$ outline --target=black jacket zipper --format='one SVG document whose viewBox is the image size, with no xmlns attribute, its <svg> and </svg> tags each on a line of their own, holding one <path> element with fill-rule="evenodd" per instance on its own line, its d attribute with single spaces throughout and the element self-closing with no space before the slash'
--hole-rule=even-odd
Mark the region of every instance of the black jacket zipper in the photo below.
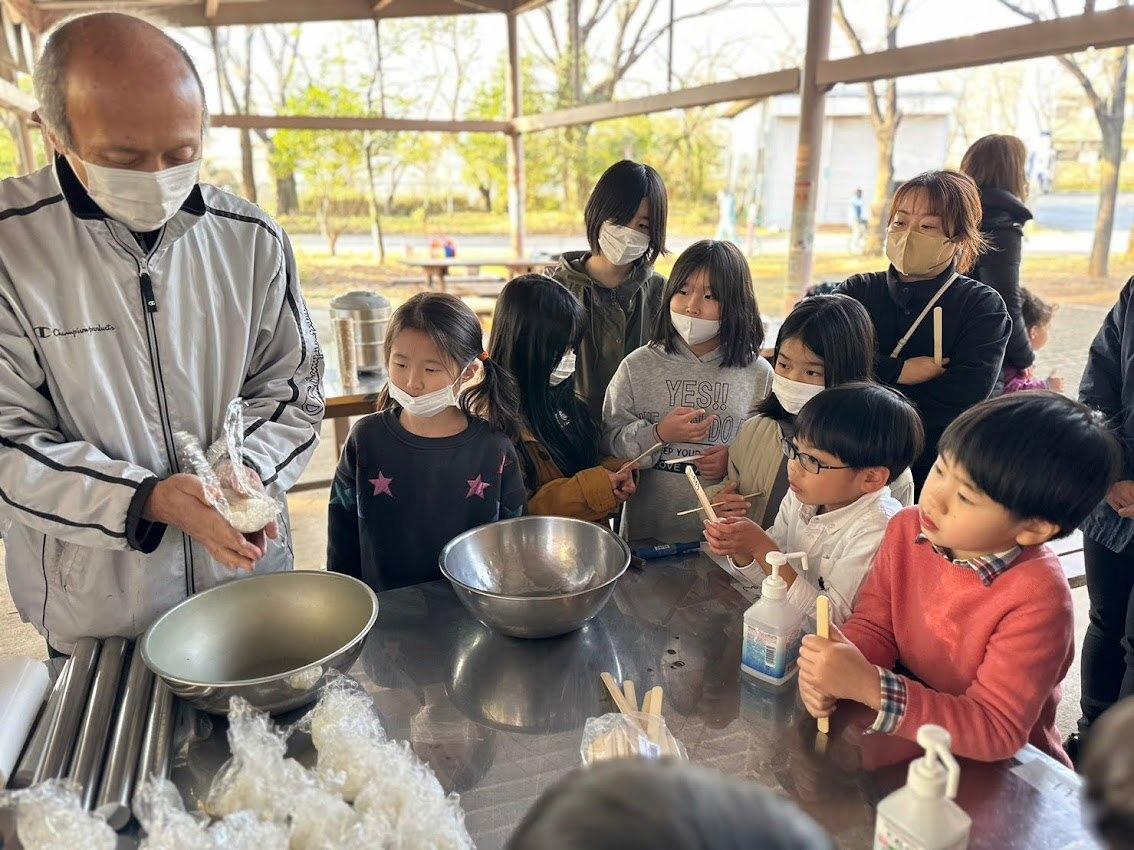
<svg viewBox="0 0 1134 850">
<path fill-rule="evenodd" d="M 138 273 L 140 291 L 146 328 L 147 346 L 153 380 L 159 407 L 159 413 L 167 459 L 173 472 L 178 474 L 181 470 L 177 458 L 160 364 L 160 354 L 158 350 L 156 326 L 152 315 L 158 311 L 158 303 L 153 289 L 152 278 L 136 254 L 120 241 L 107 221 L 107 228 L 113 238 L 134 259 Z M 186 593 L 188 597 L 195 593 L 195 573 L 191 548 L 186 536 L 182 533 L 183 554 Z M 163 226 L 162 232 L 153 248 L 146 256 L 147 261 L 161 243 L 165 230 Z"/>
</svg>

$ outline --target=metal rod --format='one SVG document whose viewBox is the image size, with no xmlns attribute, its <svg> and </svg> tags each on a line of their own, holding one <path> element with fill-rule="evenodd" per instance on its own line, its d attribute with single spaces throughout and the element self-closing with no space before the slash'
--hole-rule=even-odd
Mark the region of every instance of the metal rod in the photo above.
<svg viewBox="0 0 1134 850">
<path fill-rule="evenodd" d="M 93 806 L 102 769 L 128 642 L 124 637 L 111 637 L 104 641 L 79 732 L 68 776 L 81 786 L 81 798 L 85 809 L 89 811 Z"/>
<path fill-rule="evenodd" d="M 50 729 L 61 704 L 62 696 L 71 668 L 70 658 L 61 668 L 45 705 L 41 711 L 32 734 L 28 740 L 15 770 L 9 781 L 9 787 L 15 789 L 28 787 L 33 784 L 43 758 Z"/>
<path fill-rule="evenodd" d="M 33 785 L 48 779 L 61 778 L 66 772 L 86 703 L 87 696 L 95 670 L 100 647 L 98 639 L 91 637 L 83 637 L 77 643 L 69 663 L 71 667 L 58 711 L 49 731 L 43 757 L 33 780 Z"/>
<path fill-rule="evenodd" d="M 132 652 L 128 675 L 121 693 L 118 710 L 97 799 L 96 811 L 104 816 L 113 828 L 122 829 L 130 820 L 130 805 L 145 722 L 145 713 L 151 693 L 152 674 L 146 666 L 139 648 L 135 645 Z"/>
<path fill-rule="evenodd" d="M 164 779 L 168 777 L 170 768 L 171 744 L 175 722 L 175 701 L 171 691 L 160 678 L 154 677 L 139 759 L 136 781 L 136 786 L 140 786 L 151 775 Z"/>
</svg>

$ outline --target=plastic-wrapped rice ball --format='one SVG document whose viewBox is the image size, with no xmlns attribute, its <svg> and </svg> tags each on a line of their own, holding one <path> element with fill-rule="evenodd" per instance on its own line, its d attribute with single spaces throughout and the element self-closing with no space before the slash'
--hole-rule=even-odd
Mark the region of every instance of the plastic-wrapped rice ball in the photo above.
<svg viewBox="0 0 1134 850">
<path fill-rule="evenodd" d="M 25 850 L 73 850 L 78 847 L 87 850 L 115 850 L 118 836 L 102 817 L 86 812 L 83 808 L 76 784 L 69 781 L 49 780 L 31 788 L 11 794 L 7 799 L 14 801 L 17 807 L 17 836 Z"/>
<path fill-rule="evenodd" d="M 358 684 L 348 677 L 341 676 L 332 680 L 326 685 L 318 703 L 310 716 L 311 737 L 318 754 L 318 771 L 327 783 L 335 788 L 348 802 L 353 801 L 376 769 L 380 769 L 383 748 L 387 739 L 370 697 Z"/>
<path fill-rule="evenodd" d="M 405 810 L 393 829 L 389 850 L 474 850 L 474 845 L 464 823 L 463 813 L 455 796 L 428 801 L 421 809 Z"/>
<path fill-rule="evenodd" d="M 264 714 L 239 697 L 233 697 L 230 704 L 228 737 L 232 758 L 212 781 L 205 803 L 205 810 L 214 817 L 223 817 L 244 810 L 252 810 L 268 820 L 283 821 L 289 812 L 285 802 L 287 797 L 315 784 L 314 777 L 297 762 L 286 758 L 286 738 Z"/>
<path fill-rule="evenodd" d="M 358 821 L 358 817 L 353 808 L 345 802 L 336 794 L 323 788 L 315 787 L 288 796 L 285 802 L 289 809 L 290 829 L 290 850 L 337 850 L 342 846 L 345 837 Z"/>
<path fill-rule="evenodd" d="M 175 786 L 168 780 L 151 775 L 140 787 L 135 794 L 134 809 L 146 834 L 139 846 L 139 850 L 198 850 L 213 846 L 206 832 L 206 824 L 186 811 L 181 797 Z"/>
<path fill-rule="evenodd" d="M 211 850 L 285 850 L 288 845 L 288 831 L 285 825 L 263 820 L 255 812 L 245 811 L 230 815 L 212 825 L 207 832 L 210 842 L 207 846 Z"/>
<path fill-rule="evenodd" d="M 279 512 L 279 505 L 270 497 L 258 494 L 249 496 L 244 496 L 225 489 L 225 493 L 229 506 L 228 519 L 233 528 L 243 533 L 254 533 L 262 530 L 270 523 L 275 520 Z"/>
</svg>

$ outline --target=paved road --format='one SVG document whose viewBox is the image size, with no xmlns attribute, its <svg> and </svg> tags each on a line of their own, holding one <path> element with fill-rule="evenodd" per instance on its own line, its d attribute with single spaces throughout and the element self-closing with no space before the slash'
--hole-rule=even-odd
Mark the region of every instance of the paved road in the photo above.
<svg viewBox="0 0 1134 850">
<path fill-rule="evenodd" d="M 1085 253 L 1090 249 L 1097 206 L 1097 196 L 1085 194 L 1045 195 L 1035 201 L 1036 224 L 1043 230 L 1028 233 L 1026 250 L 1041 253 Z M 458 252 L 467 255 L 483 255 L 494 252 L 504 255 L 510 254 L 510 239 L 506 235 L 457 236 Z M 527 238 L 527 251 L 553 253 L 585 247 L 581 233 L 576 235 L 532 235 Z M 1116 218 L 1113 246 L 1114 251 L 1125 252 L 1129 228 L 1134 227 L 1134 194 L 1120 195 Z M 428 238 L 424 236 L 392 236 L 387 241 L 387 248 L 396 256 L 402 255 L 409 245 L 417 256 L 428 256 Z M 843 253 L 846 249 L 847 236 L 841 233 L 820 233 L 817 238 L 817 251 L 824 253 Z M 340 250 L 345 253 L 369 252 L 371 244 L 369 234 L 346 234 L 340 240 Z M 786 253 L 788 248 L 787 234 L 778 234 L 762 239 L 759 250 L 764 253 Z M 306 250 L 325 251 L 325 240 L 317 234 L 292 235 L 294 242 Z M 670 235 L 669 248 L 678 253 L 693 242 L 695 238 Z"/>
</svg>

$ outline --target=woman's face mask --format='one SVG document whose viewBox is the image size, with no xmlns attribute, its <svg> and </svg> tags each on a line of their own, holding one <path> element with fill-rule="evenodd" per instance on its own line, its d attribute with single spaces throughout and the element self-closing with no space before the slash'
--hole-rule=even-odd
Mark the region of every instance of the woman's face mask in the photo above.
<svg viewBox="0 0 1134 850">
<path fill-rule="evenodd" d="M 912 277 L 933 277 L 944 271 L 952 261 L 956 252 L 956 245 L 943 234 L 924 233 L 908 229 L 888 231 L 886 239 L 886 255 L 899 273 Z"/>
<path fill-rule="evenodd" d="M 414 397 L 397 387 L 391 380 L 387 385 L 390 396 L 406 411 L 417 418 L 430 418 L 451 407 L 459 407 L 456 385 L 451 385 L 433 392 Z"/>
<path fill-rule="evenodd" d="M 470 363 L 457 367 L 449 356 L 438 348 L 427 333 L 414 329 L 404 329 L 386 343 L 391 347 L 388 363 L 389 379 L 387 386 L 390 397 L 407 412 L 415 417 L 430 418 L 451 407 L 459 407 L 460 385 L 471 377 Z"/>
<path fill-rule="evenodd" d="M 710 340 L 719 335 L 721 322 L 717 320 L 710 320 L 689 316 L 670 309 L 671 322 L 675 330 L 690 347 Z"/>
<path fill-rule="evenodd" d="M 601 225 L 598 239 L 601 253 L 613 266 L 623 266 L 631 264 L 643 256 L 649 247 L 649 237 L 637 229 L 615 224 L 610 220 Z"/>
</svg>

